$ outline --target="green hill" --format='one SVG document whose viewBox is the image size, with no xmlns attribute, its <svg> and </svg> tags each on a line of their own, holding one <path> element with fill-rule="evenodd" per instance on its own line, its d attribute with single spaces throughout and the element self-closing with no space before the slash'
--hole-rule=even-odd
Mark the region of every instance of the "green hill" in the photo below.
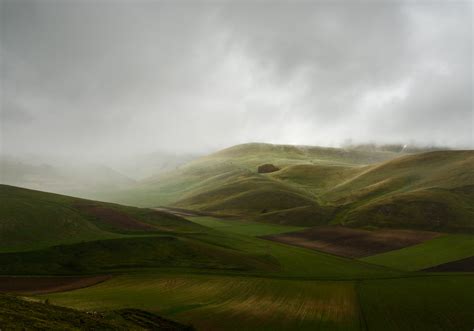
<svg viewBox="0 0 474 331">
<path fill-rule="evenodd" d="M 61 307 L 37 301 L 27 300 L 9 295 L 0 295 L 0 325 L 7 330 L 105 330 L 148 330 L 152 329 L 159 330 L 193 330 L 193 328 L 176 322 L 165 319 L 152 313 L 136 309 L 124 309 L 103 313 L 78 311 L 73 309 Z"/>
<path fill-rule="evenodd" d="M 132 190 L 119 192 L 109 198 L 114 201 L 146 206 L 168 205 L 202 211 L 250 217 L 255 220 L 306 226 L 335 222 L 360 226 L 378 226 L 393 225 L 435 228 L 465 228 L 470 216 L 467 206 L 472 200 L 468 188 L 460 188 L 474 183 L 472 172 L 472 151 L 438 151 L 416 154 L 403 154 L 394 148 L 378 149 L 359 148 L 345 149 L 263 144 L 245 144 L 229 148 L 191 162 L 177 170 L 164 175 L 148 179 Z M 430 215 L 440 210 L 444 211 L 442 215 L 454 216 L 455 220 L 449 224 L 429 224 Z M 379 215 L 380 206 L 395 204 L 403 204 L 403 211 L 399 214 L 388 212 L 387 217 Z M 276 164 L 282 170 L 269 174 L 258 174 L 255 168 L 264 163 Z M 434 210 L 431 214 L 416 206 L 422 204 L 425 199 Z M 452 197 L 443 206 L 443 194 Z M 439 188 L 456 191 L 442 192 L 432 190 Z M 460 198 L 456 205 L 451 205 L 450 201 L 456 200 L 459 194 Z M 407 221 L 400 222 L 401 214 Z M 416 216 L 413 210 L 420 212 Z M 456 192 L 463 190 L 462 195 Z M 407 199 L 412 201 L 406 205 Z M 415 216 L 415 222 L 410 221 Z"/>
<path fill-rule="evenodd" d="M 474 199 L 471 187 L 474 183 L 474 151 L 426 151 L 413 149 L 411 154 L 403 153 L 400 146 L 377 147 L 371 146 L 357 146 L 343 149 L 305 146 L 277 145 L 253 143 L 235 146 L 195 160 L 172 172 L 147 179 L 130 190 L 116 192 L 106 197 L 110 201 L 148 207 L 164 205 L 217 214 L 238 216 L 264 222 L 305 226 L 335 223 L 360 227 L 394 227 L 427 229 L 441 231 L 471 231 L 474 227 L 472 206 Z M 277 166 L 281 170 L 265 174 L 258 173 L 257 166 L 268 163 Z"/>
<path fill-rule="evenodd" d="M 110 201 L 144 207 L 153 207 L 163 205 L 170 205 L 179 200 L 188 198 L 200 193 L 216 189 L 225 184 L 241 179 L 247 179 L 251 181 L 257 178 L 262 179 L 268 176 L 256 176 L 256 170 L 259 165 L 266 163 L 271 163 L 281 167 L 286 167 L 292 165 L 306 164 L 351 166 L 371 164 L 396 157 L 401 154 L 397 152 L 378 150 L 374 151 L 303 146 L 279 145 L 256 143 L 249 143 L 228 148 L 213 154 L 199 158 L 182 166 L 176 170 L 143 180 L 132 189 L 120 190 L 101 195 L 100 198 Z M 287 190 L 295 190 L 288 186 Z"/>
<path fill-rule="evenodd" d="M 81 199 L 65 196 L 4 185 L 0 185 L 0 236 L 2 244 L 0 251 L 10 251 L 29 250 L 47 247 L 53 245 L 74 243 L 93 240 L 118 238 L 130 235 L 148 235 L 153 233 L 172 232 L 178 231 L 187 232 L 199 230 L 199 226 L 180 217 L 160 211 L 151 210 Z"/>
<path fill-rule="evenodd" d="M 0 274 L 87 274 L 118 272 L 126 270 L 170 268 L 240 270 L 272 270 L 279 267 L 273 260 L 268 260 L 265 256 L 237 251 L 224 246 L 220 243 L 209 243 L 209 238 L 213 237 L 212 230 L 177 216 L 165 212 L 80 199 L 54 194 L 1 185 L 0 190 L 1 205 L 0 210 L 0 237 L 2 241 L 0 256 Z"/>
<path fill-rule="evenodd" d="M 408 227 L 445 231 L 474 231 L 474 210 L 473 206 L 474 198 L 474 151 L 437 151 L 401 157 L 366 169 L 361 173 L 325 192 L 321 197 L 326 201 L 338 206 L 341 211 L 337 216 L 336 220 L 347 225 L 358 226 L 375 226 Z"/>
</svg>

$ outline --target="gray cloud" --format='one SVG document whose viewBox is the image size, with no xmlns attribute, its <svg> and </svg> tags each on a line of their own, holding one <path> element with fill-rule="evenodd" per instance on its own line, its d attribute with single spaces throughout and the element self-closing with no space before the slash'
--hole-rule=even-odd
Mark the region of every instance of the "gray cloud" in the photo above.
<svg viewBox="0 0 474 331">
<path fill-rule="evenodd" d="M 408 2 L 402 1 L 282 2 L 271 4 L 260 2 L 153 2 L 21 1 L 3 0 L 1 4 L 1 30 L 2 150 L 8 153 L 47 153 L 74 154 L 92 158 L 160 150 L 205 151 L 247 141 L 329 145 L 337 145 L 350 138 L 356 141 L 439 143 L 460 147 L 474 147 L 472 89 L 472 6 L 470 2 Z"/>
</svg>

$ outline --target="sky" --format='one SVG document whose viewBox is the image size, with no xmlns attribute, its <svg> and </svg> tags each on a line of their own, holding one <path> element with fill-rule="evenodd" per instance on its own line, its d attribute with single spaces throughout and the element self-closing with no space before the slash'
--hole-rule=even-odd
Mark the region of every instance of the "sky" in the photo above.
<svg viewBox="0 0 474 331">
<path fill-rule="evenodd" d="M 260 1 L 48 1 L 0 0 L 1 148 L 4 154 L 58 154 L 86 158 L 101 158 L 165 151 L 181 153 L 202 153 L 245 142 L 258 142 L 334 146 L 352 143 L 392 143 L 451 146 L 457 148 L 474 148 L 473 87 L 473 10 L 471 1 Z"/>
</svg>

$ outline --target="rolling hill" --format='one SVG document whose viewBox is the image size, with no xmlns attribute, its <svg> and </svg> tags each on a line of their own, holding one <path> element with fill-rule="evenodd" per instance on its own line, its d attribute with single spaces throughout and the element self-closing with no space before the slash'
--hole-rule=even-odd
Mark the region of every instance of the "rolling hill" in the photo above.
<svg viewBox="0 0 474 331">
<path fill-rule="evenodd" d="M 394 227 L 456 232 L 474 230 L 473 190 L 474 184 L 474 151 L 428 151 L 411 149 L 411 154 L 396 148 L 350 148 L 346 149 L 252 143 L 232 147 L 193 161 L 174 171 L 143 181 L 130 190 L 120 191 L 108 196 L 107 200 L 141 206 L 154 206 L 165 205 L 215 214 L 228 215 L 265 222 L 305 226 L 332 224 L 340 224 L 356 227 Z M 275 164 L 281 170 L 265 174 L 258 173 L 257 166 L 266 163 Z"/>
<path fill-rule="evenodd" d="M 64 274 L 105 273 L 127 270 L 166 268 L 216 269 L 235 270 L 266 270 L 278 267 L 264 257 L 237 251 L 207 242 L 207 236 L 212 236 L 207 228 L 166 212 L 92 201 L 54 194 L 1 185 L 0 190 L 0 236 L 2 244 L 0 254 L 1 265 L 0 274 Z"/>
<path fill-rule="evenodd" d="M 194 329 L 189 326 L 165 319 L 159 316 L 148 312 L 135 309 L 122 309 L 105 313 L 89 312 L 85 312 L 53 305 L 37 300 L 27 300 L 10 295 L 0 295 L 0 324 L 3 328 L 15 330 L 19 329 L 30 330 L 76 330 L 85 329 L 90 330 L 94 329 L 107 330 L 146 330 L 155 329 L 159 330 L 190 331 Z"/>
</svg>

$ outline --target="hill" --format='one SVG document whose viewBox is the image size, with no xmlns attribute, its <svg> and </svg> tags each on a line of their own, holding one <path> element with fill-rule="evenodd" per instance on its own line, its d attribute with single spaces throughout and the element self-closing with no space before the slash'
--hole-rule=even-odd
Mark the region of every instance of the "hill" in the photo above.
<svg viewBox="0 0 474 331">
<path fill-rule="evenodd" d="M 197 205 L 196 201 L 192 198 L 202 193 L 218 190 L 225 185 L 234 185 L 242 187 L 242 182 L 253 183 L 261 188 L 267 188 L 271 191 L 276 184 L 281 190 L 282 186 L 277 184 L 271 177 L 263 174 L 257 174 L 256 170 L 259 165 L 266 163 L 274 164 L 282 168 L 293 165 L 304 164 L 310 165 L 349 166 L 371 164 L 396 157 L 401 153 L 382 150 L 373 151 L 286 145 L 277 145 L 257 143 L 251 143 L 231 147 L 210 155 L 197 159 L 182 166 L 176 170 L 147 179 L 137 184 L 134 188 L 112 192 L 100 196 L 105 200 L 145 207 L 153 207 L 163 205 L 173 205 L 179 200 L 185 200 L 191 197 L 190 205 Z M 283 185 L 285 192 L 302 194 L 301 190 L 290 185 Z M 184 206 L 188 202 L 176 203 Z M 240 191 L 236 186 L 235 191 Z"/>
<path fill-rule="evenodd" d="M 84 312 L 68 308 L 61 307 L 41 302 L 24 299 L 9 295 L 0 295 L 0 324 L 2 328 L 18 330 L 16 329 L 73 330 L 86 329 L 91 330 L 95 329 L 106 330 L 148 330 L 152 329 L 163 330 L 193 330 L 193 328 L 176 322 L 165 319 L 152 313 L 136 309 L 122 309 L 105 313 L 89 312 Z"/>
<path fill-rule="evenodd" d="M 1 252 L 37 249 L 53 245 L 75 243 L 93 240 L 119 238 L 129 235 L 147 235 L 166 232 L 186 232 L 199 230 L 199 226 L 180 217 L 160 211 L 121 206 L 114 204 L 81 199 L 55 194 L 4 185 L 0 185 L 0 199 L 2 203 L 0 207 L 0 237 L 2 241 Z"/>
<path fill-rule="evenodd" d="M 127 190 L 108 196 L 109 200 L 143 206 L 165 205 L 187 209 L 248 218 L 257 221 L 305 226 L 331 224 L 340 224 L 357 227 L 397 227 L 457 232 L 474 230 L 473 217 L 474 151 L 441 151 L 437 150 L 426 152 L 412 148 L 405 150 L 415 151 L 420 153 L 407 153 L 399 146 L 376 147 L 356 146 L 346 149 L 252 143 L 232 147 L 193 161 L 174 171 L 145 180 L 131 190 Z M 265 174 L 258 173 L 257 166 L 268 163 L 277 166 L 281 170 Z"/>
<path fill-rule="evenodd" d="M 203 226 L 166 212 L 87 200 L 4 185 L 0 185 L 0 236 L 2 243 L 0 254 L 0 273 L 9 275 L 48 274 L 89 274 L 122 272 L 126 270 L 148 270 L 160 268 L 215 269 L 232 270 L 271 270 L 279 267 L 274 261 L 268 260 L 265 256 L 236 251 L 219 243 L 209 243 L 210 238 L 216 235 Z"/>
</svg>

